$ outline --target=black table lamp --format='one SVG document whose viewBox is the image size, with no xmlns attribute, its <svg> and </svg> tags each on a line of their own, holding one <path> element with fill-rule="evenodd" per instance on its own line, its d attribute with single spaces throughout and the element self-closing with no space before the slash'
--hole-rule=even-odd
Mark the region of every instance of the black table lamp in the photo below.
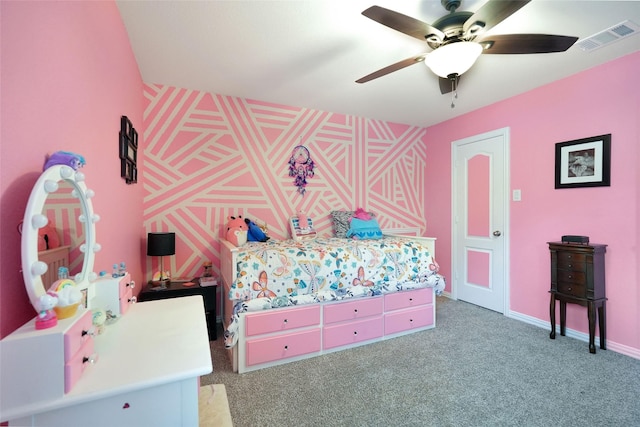
<svg viewBox="0 0 640 427">
<path fill-rule="evenodd" d="M 147 244 L 147 256 L 160 256 L 160 273 L 159 280 L 152 280 L 152 284 L 160 285 L 164 287 L 169 280 L 169 276 L 165 275 L 163 263 L 163 257 L 166 256 L 175 254 L 175 233 L 169 232 L 158 232 L 154 233 L 148 233 Z"/>
</svg>

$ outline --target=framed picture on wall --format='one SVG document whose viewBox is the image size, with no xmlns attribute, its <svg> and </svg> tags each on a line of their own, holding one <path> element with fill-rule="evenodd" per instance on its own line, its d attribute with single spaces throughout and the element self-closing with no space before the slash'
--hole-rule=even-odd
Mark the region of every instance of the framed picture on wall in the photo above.
<svg viewBox="0 0 640 427">
<path fill-rule="evenodd" d="M 557 143 L 555 145 L 555 189 L 585 187 L 610 186 L 611 134 L 607 134 L 593 137 Z"/>
<path fill-rule="evenodd" d="M 121 162 L 121 177 L 125 180 L 127 184 L 137 183 L 137 160 L 138 134 L 131 122 L 126 116 L 121 116 L 121 129 L 119 135 L 119 155 Z"/>
</svg>

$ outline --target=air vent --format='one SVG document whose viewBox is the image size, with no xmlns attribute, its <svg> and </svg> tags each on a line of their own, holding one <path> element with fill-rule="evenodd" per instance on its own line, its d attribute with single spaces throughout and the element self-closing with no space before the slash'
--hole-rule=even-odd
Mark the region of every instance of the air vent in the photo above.
<svg viewBox="0 0 640 427">
<path fill-rule="evenodd" d="M 640 27 L 630 20 L 626 20 L 603 31 L 588 37 L 577 42 L 576 45 L 577 46 L 584 51 L 589 52 L 604 46 L 640 32 Z"/>
</svg>

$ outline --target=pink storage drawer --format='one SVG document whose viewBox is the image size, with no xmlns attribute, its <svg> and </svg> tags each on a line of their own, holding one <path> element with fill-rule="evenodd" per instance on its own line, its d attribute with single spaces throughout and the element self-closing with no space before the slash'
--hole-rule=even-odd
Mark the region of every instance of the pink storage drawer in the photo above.
<svg viewBox="0 0 640 427">
<path fill-rule="evenodd" d="M 136 299 L 132 296 L 133 290 L 132 288 L 124 288 L 128 290 L 121 296 L 119 301 L 120 307 L 120 314 L 123 315 L 126 313 L 129 308 L 130 305 L 136 302 Z"/>
<path fill-rule="evenodd" d="M 93 325 L 92 322 L 92 314 L 90 310 L 86 310 L 80 319 L 74 323 L 72 327 L 64 334 L 64 354 L 65 362 L 69 361 L 86 341 L 92 338 Z"/>
<path fill-rule="evenodd" d="M 353 302 L 343 302 L 332 304 L 328 304 L 324 306 L 324 324 L 332 323 L 378 315 L 382 314 L 383 310 L 383 297 L 378 297 L 376 298 L 370 298 L 351 301 Z"/>
<path fill-rule="evenodd" d="M 131 277 L 129 273 L 128 273 L 120 279 L 118 287 L 119 287 L 119 296 L 122 298 L 127 293 L 131 294 L 133 292 L 130 292 L 133 288 L 135 286 L 133 280 L 132 282 Z"/>
<path fill-rule="evenodd" d="M 302 307 L 293 309 L 275 310 L 270 310 L 264 313 L 252 313 L 246 316 L 246 335 L 250 336 L 273 332 L 279 332 L 304 327 L 318 325 L 320 324 L 320 306 L 317 304 L 306 307 Z"/>
<path fill-rule="evenodd" d="M 246 344 L 246 365 L 249 366 L 293 357 L 320 351 L 321 343 L 321 336 L 319 327 L 314 329 L 261 339 L 248 340 Z"/>
<path fill-rule="evenodd" d="M 382 337 L 383 335 L 383 320 L 382 316 L 377 316 L 341 324 L 329 326 L 325 326 L 323 332 L 323 348 L 326 349 L 347 345 Z"/>
<path fill-rule="evenodd" d="M 431 304 L 433 301 L 433 288 L 424 288 L 408 291 L 403 291 L 384 295 L 385 312 L 427 304 Z"/>
<path fill-rule="evenodd" d="M 384 331 L 385 335 L 388 335 L 417 328 L 433 325 L 434 321 L 433 314 L 433 305 L 425 305 L 417 308 L 397 312 L 385 315 L 384 324 Z"/>
<path fill-rule="evenodd" d="M 75 353 L 69 361 L 65 365 L 64 371 L 65 379 L 65 393 L 68 393 L 76 383 L 90 362 L 89 359 L 94 356 L 94 342 L 92 337 L 86 341 L 79 351 Z"/>
</svg>

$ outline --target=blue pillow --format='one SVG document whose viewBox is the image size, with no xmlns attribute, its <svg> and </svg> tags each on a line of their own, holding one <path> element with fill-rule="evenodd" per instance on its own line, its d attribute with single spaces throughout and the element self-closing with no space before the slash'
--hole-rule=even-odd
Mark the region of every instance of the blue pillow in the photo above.
<svg viewBox="0 0 640 427">
<path fill-rule="evenodd" d="M 351 237 L 361 239 L 379 239 L 383 237 L 381 230 L 377 221 L 377 219 L 373 218 L 370 220 L 362 220 L 355 217 L 351 219 L 350 228 L 347 233 L 345 237 Z"/>
</svg>

